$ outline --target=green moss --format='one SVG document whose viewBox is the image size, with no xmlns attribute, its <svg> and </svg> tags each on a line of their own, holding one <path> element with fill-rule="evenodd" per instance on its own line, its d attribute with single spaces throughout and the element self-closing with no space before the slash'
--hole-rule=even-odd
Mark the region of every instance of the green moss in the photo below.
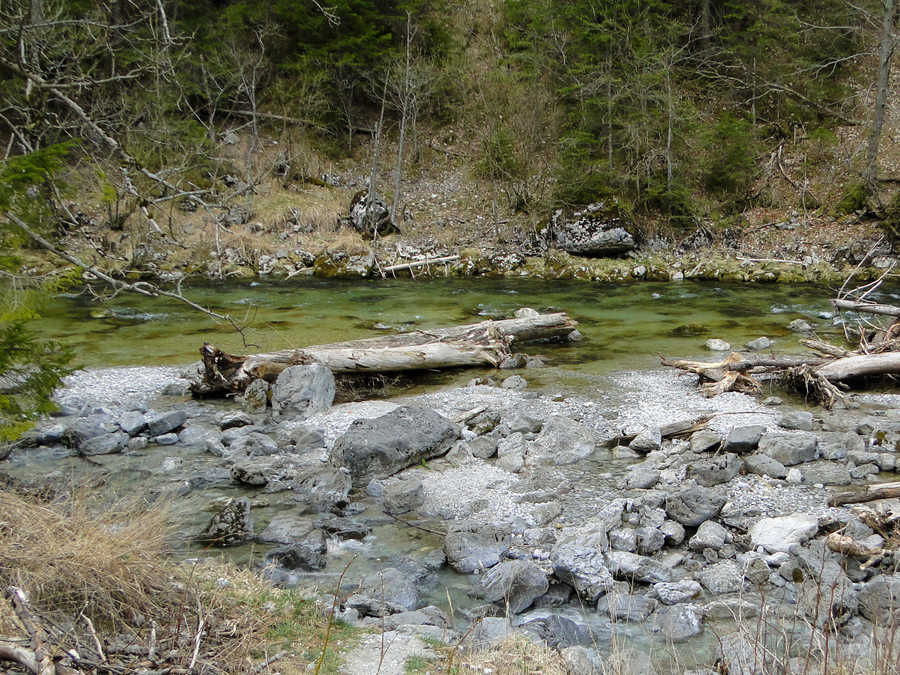
<svg viewBox="0 0 900 675">
<path fill-rule="evenodd" d="M 837 215 L 846 215 L 864 209 L 866 205 L 869 195 L 869 191 L 865 183 L 861 182 L 849 185 L 845 190 L 836 208 Z"/>
</svg>

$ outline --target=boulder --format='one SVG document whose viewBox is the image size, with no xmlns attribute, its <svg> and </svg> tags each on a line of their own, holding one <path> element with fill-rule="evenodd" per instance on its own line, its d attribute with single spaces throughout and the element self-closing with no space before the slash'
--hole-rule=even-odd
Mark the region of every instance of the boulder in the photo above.
<svg viewBox="0 0 900 675">
<path fill-rule="evenodd" d="M 224 431 L 233 428 L 237 428 L 251 425 L 255 422 L 250 415 L 243 411 L 226 411 L 216 416 L 216 421 L 220 429 Z"/>
<path fill-rule="evenodd" d="M 783 413 L 778 417 L 777 421 L 778 425 L 785 429 L 807 431 L 812 431 L 813 427 L 813 417 L 812 413 L 808 411 L 791 410 Z"/>
<path fill-rule="evenodd" d="M 608 615 L 612 621 L 620 621 L 636 623 L 645 621 L 656 609 L 658 605 L 657 600 L 637 593 L 609 593 L 598 600 L 597 609 L 599 613 Z"/>
<path fill-rule="evenodd" d="M 814 433 L 802 432 L 793 433 L 788 432 L 769 432 L 760 439 L 759 446 L 759 452 L 776 460 L 787 467 L 815 460 L 817 453 L 817 439 Z"/>
<path fill-rule="evenodd" d="M 676 546 L 682 543 L 686 535 L 684 526 L 675 521 L 666 519 L 658 528 L 660 532 L 664 535 L 665 541 Z"/>
<path fill-rule="evenodd" d="M 510 548 L 510 535 L 504 528 L 489 524 L 465 523 L 455 524 L 445 537 L 443 548 L 448 564 L 459 573 L 471 573 L 477 570 L 490 568 L 499 563 L 501 557 Z"/>
<path fill-rule="evenodd" d="M 666 605 L 672 605 L 687 602 L 699 595 L 702 591 L 701 584 L 694 580 L 687 579 L 676 582 L 660 582 L 653 585 L 654 590 L 660 602 Z"/>
<path fill-rule="evenodd" d="M 549 230 L 557 248 L 573 255 L 591 257 L 605 257 L 622 255 L 634 249 L 636 245 L 635 239 L 626 229 L 631 225 L 615 200 L 610 200 L 605 203 L 590 204 L 582 210 L 574 212 L 570 217 L 565 217 L 562 210 L 556 211 L 551 219 Z"/>
<path fill-rule="evenodd" d="M 749 532 L 752 546 L 756 548 L 761 546 L 770 553 L 779 552 L 788 552 L 793 545 L 804 543 L 816 534 L 818 530 L 818 519 L 810 514 L 796 513 L 790 515 L 773 518 L 763 518 L 752 525 Z"/>
<path fill-rule="evenodd" d="M 597 442 L 593 432 L 582 424 L 570 419 L 554 417 L 544 424 L 540 432 L 529 446 L 527 452 L 527 459 L 529 464 L 546 465 L 565 465 L 575 463 L 592 455 L 596 448 Z"/>
<path fill-rule="evenodd" d="M 392 480 L 385 483 L 383 501 L 384 508 L 387 513 L 397 515 L 416 510 L 424 504 L 424 489 L 421 481 L 413 478 L 398 480 Z"/>
<path fill-rule="evenodd" d="M 297 542 L 273 550 L 266 554 L 265 562 L 272 562 L 288 569 L 297 569 L 309 571 L 318 570 L 324 568 L 326 564 L 327 544 L 323 531 L 317 529 L 307 533 Z"/>
<path fill-rule="evenodd" d="M 79 452 L 84 455 L 102 455 L 118 453 L 127 447 L 130 436 L 125 431 L 119 432 L 107 433 L 89 438 L 82 442 L 79 447 Z"/>
<path fill-rule="evenodd" d="M 722 442 L 721 436 L 716 432 L 704 429 L 693 433 L 690 438 L 690 442 L 691 452 L 699 454 L 706 452 L 713 452 L 718 449 Z"/>
<path fill-rule="evenodd" d="M 691 604 L 677 604 L 672 606 L 661 607 L 656 613 L 654 619 L 654 624 L 666 639 L 673 642 L 682 642 L 703 632 L 703 619 L 701 609 Z"/>
<path fill-rule="evenodd" d="M 336 389 L 334 375 L 330 369 L 320 364 L 289 366 L 279 374 L 272 388 L 272 408 L 276 416 L 302 420 L 314 414 L 329 409 L 333 403 Z"/>
<path fill-rule="evenodd" d="M 846 466 L 837 462 L 826 462 L 818 462 L 806 465 L 801 470 L 803 478 L 803 482 L 810 484 L 835 485 L 847 485 L 851 483 L 851 476 L 850 472 Z"/>
<path fill-rule="evenodd" d="M 135 436 L 147 428 L 147 424 L 144 413 L 134 410 L 123 414 L 117 421 L 120 428 L 131 437 Z"/>
<path fill-rule="evenodd" d="M 579 530 L 565 537 L 554 546 L 550 558 L 553 565 L 554 575 L 561 581 L 570 585 L 582 599 L 592 603 L 614 586 L 615 582 L 606 564 L 606 560 L 603 552 L 608 546 L 606 530 L 602 528 L 592 530 L 580 527 Z"/>
<path fill-rule="evenodd" d="M 351 201 L 349 215 L 349 220 L 354 229 L 365 239 L 371 239 L 401 232 L 391 217 L 390 210 L 382 197 L 376 194 L 372 194 L 370 199 L 368 190 L 361 190 L 355 194 Z"/>
<path fill-rule="evenodd" d="M 614 550 L 633 552 L 637 549 L 637 537 L 635 529 L 628 527 L 614 528 L 608 533 L 609 543 L 610 547 Z"/>
<path fill-rule="evenodd" d="M 697 486 L 680 491 L 666 500 L 666 512 L 669 517 L 687 527 L 697 527 L 705 521 L 717 516 L 725 503 L 725 497 L 711 489 Z"/>
<path fill-rule="evenodd" d="M 761 351 L 769 348 L 773 345 L 772 340 L 767 337 L 763 336 L 745 343 L 745 345 L 749 350 L 754 351 Z"/>
<path fill-rule="evenodd" d="M 467 445 L 473 457 L 481 459 L 489 459 L 493 457 L 497 454 L 498 443 L 495 438 L 488 436 L 480 436 L 469 441 Z"/>
<path fill-rule="evenodd" d="M 261 543 L 269 543 L 289 545 L 303 540 L 313 529 L 311 520 L 294 513 L 280 513 L 275 515 L 263 531 L 258 534 L 255 540 Z"/>
<path fill-rule="evenodd" d="M 232 458 L 237 459 L 243 457 L 261 457 L 273 455 L 279 452 L 278 446 L 274 440 L 265 434 L 255 431 L 238 436 L 231 441 L 228 447 L 228 453 Z"/>
<path fill-rule="evenodd" d="M 549 582 L 544 572 L 531 561 L 519 560 L 511 560 L 502 562 L 494 566 L 481 576 L 478 586 L 479 595 L 489 602 L 505 601 L 508 613 L 518 614 L 530 607 L 537 598 L 546 593 L 549 587 Z"/>
<path fill-rule="evenodd" d="M 200 540 L 209 545 L 223 547 L 239 545 L 244 543 L 253 537 L 253 528 L 251 518 L 251 507 L 249 499 L 242 497 L 240 498 L 230 498 L 220 505 L 207 527 L 200 536 Z"/>
<path fill-rule="evenodd" d="M 335 507 L 344 505 L 352 486 L 350 474 L 345 470 L 322 464 L 318 464 L 300 468 L 295 471 L 292 481 L 295 500 L 305 505 L 307 510 L 313 512 L 325 512 L 331 510 Z"/>
<path fill-rule="evenodd" d="M 821 541 L 812 541 L 809 545 L 794 550 L 803 581 L 800 588 L 800 604 L 807 618 L 817 627 L 835 626 L 840 627 L 849 621 L 859 610 L 859 597 L 854 585 L 842 569 L 839 556 L 826 549 Z"/>
<path fill-rule="evenodd" d="M 529 621 L 521 625 L 520 629 L 542 641 L 553 649 L 562 649 L 572 646 L 596 646 L 600 641 L 607 642 L 609 635 L 600 636 L 586 626 L 565 617 L 553 614 L 549 616 Z"/>
<path fill-rule="evenodd" d="M 761 425 L 750 425 L 746 426 L 733 427 L 729 432 L 723 445 L 723 451 L 741 454 L 752 452 L 757 446 L 766 428 Z"/>
<path fill-rule="evenodd" d="M 669 581 L 671 577 L 671 571 L 659 562 L 652 558 L 623 551 L 610 551 L 606 556 L 608 569 L 615 578 L 626 581 L 638 581 L 644 583 L 655 583 Z"/>
<path fill-rule="evenodd" d="M 746 457 L 744 463 L 746 470 L 750 473 L 781 479 L 787 477 L 787 468 L 780 462 L 764 454 L 757 453 Z"/>
<path fill-rule="evenodd" d="M 67 424 L 59 439 L 63 444 L 69 447 L 78 447 L 86 441 L 95 437 L 119 431 L 119 427 L 110 416 L 102 413 L 78 418 Z"/>
<path fill-rule="evenodd" d="M 625 477 L 625 487 L 628 489 L 647 489 L 651 488 L 659 482 L 661 473 L 658 469 L 642 466 L 630 467 Z"/>
<path fill-rule="evenodd" d="M 734 453 L 725 453 L 710 458 L 691 462 L 688 466 L 688 476 L 694 478 L 701 486 L 710 487 L 728 482 L 740 472 L 744 465 L 743 460 Z"/>
<path fill-rule="evenodd" d="M 149 437 L 159 436 L 175 430 L 182 426 L 187 419 L 187 413 L 182 410 L 175 410 L 162 413 L 149 414 L 145 417 L 147 425 Z"/>
<path fill-rule="evenodd" d="M 717 551 L 723 547 L 726 543 L 731 543 L 733 539 L 731 533 L 721 525 L 713 521 L 709 520 L 701 524 L 696 533 L 689 541 L 688 547 L 692 550 L 701 552 L 705 549 L 709 548 Z"/>
<path fill-rule="evenodd" d="M 414 580 L 406 573 L 396 568 L 390 567 L 369 575 L 362 580 L 359 590 L 348 598 L 345 604 L 355 609 L 363 616 L 374 616 L 378 617 L 405 611 L 414 610 L 418 602 L 418 591 Z"/>
<path fill-rule="evenodd" d="M 659 427 L 649 427 L 639 432 L 629 444 L 629 448 L 641 454 L 647 454 L 659 449 L 662 443 L 661 431 Z"/>
<path fill-rule="evenodd" d="M 642 555 L 651 555 L 662 549 L 666 540 L 666 534 L 660 529 L 653 527 L 640 527 L 635 530 L 637 543 L 637 552 Z"/>
<path fill-rule="evenodd" d="M 362 419 L 354 421 L 346 432 L 336 440 L 330 456 L 333 464 L 348 467 L 354 486 L 364 486 L 373 478 L 386 477 L 419 462 L 444 454 L 450 449 L 459 436 L 459 427 L 432 410 L 409 406 L 402 406 L 380 417 L 373 419 Z"/>
<path fill-rule="evenodd" d="M 876 576 L 861 586 L 858 596 L 860 613 L 870 621 L 880 627 L 896 626 L 900 620 L 900 574 L 895 573 L 891 575 L 883 574 Z"/>
<path fill-rule="evenodd" d="M 743 587 L 743 573 L 734 561 L 728 560 L 703 567 L 699 573 L 699 582 L 712 594 L 734 593 L 739 592 Z"/>
<path fill-rule="evenodd" d="M 715 351 L 726 352 L 731 350 L 731 345 L 727 342 L 723 340 L 715 338 L 712 338 L 707 340 L 704 344 L 705 348 L 710 351 Z"/>
<path fill-rule="evenodd" d="M 513 631 L 510 621 L 508 617 L 485 617 L 477 621 L 469 633 L 468 639 L 464 641 L 465 647 L 471 651 L 479 651 L 484 650 L 506 639 Z"/>
</svg>

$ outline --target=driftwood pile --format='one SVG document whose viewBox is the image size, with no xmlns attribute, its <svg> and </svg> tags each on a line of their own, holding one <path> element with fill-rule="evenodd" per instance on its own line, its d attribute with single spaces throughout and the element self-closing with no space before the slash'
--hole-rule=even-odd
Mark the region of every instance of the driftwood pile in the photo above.
<svg viewBox="0 0 900 675">
<path fill-rule="evenodd" d="M 853 351 L 816 339 L 801 340 L 813 353 L 806 355 L 771 355 L 734 352 L 718 362 L 707 362 L 660 357 L 663 365 L 698 374 L 701 392 L 708 398 L 727 391 L 758 393 L 761 389 L 760 381 L 753 376 L 763 374 L 778 379 L 788 389 L 802 394 L 809 400 L 830 408 L 849 390 L 849 382 L 874 377 L 900 375 L 900 307 L 844 298 L 839 298 L 832 301 L 836 309 L 855 312 L 857 316 L 865 314 L 891 317 L 892 322 L 885 327 L 857 317 L 856 324 L 859 347 Z"/>
<path fill-rule="evenodd" d="M 483 322 L 455 327 L 413 332 L 253 355 L 234 355 L 226 353 L 207 343 L 201 349 L 203 365 L 201 380 L 191 388 L 196 396 L 224 395 L 242 392 L 255 378 L 273 382 L 285 368 L 295 365 L 321 364 L 332 370 L 335 375 L 386 374 L 413 371 L 465 367 L 497 367 L 508 357 L 512 356 L 512 350 L 525 343 L 570 339 L 578 324 L 565 313 L 540 314 L 528 307 L 517 311 L 514 319 Z"/>
</svg>

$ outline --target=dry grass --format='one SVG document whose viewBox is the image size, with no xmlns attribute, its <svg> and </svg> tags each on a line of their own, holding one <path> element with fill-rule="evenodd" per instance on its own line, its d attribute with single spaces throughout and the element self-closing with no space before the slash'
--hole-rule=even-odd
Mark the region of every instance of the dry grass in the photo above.
<svg viewBox="0 0 900 675">
<path fill-rule="evenodd" d="M 132 619 L 135 613 L 156 617 L 162 612 L 161 601 L 168 586 L 162 562 L 166 529 L 164 511 L 139 509 L 132 505 L 121 505 L 96 520 L 85 498 L 68 500 L 62 505 L 37 504 L 9 492 L 0 492 L 0 583 L 4 587 L 13 584 L 24 589 L 36 604 L 75 614 L 84 612 L 93 619 L 113 626 Z"/>
<path fill-rule="evenodd" d="M 133 672 L 140 669 L 170 668 L 172 672 L 185 672 L 192 667 L 197 673 L 251 672 L 258 663 L 279 652 L 278 670 L 283 673 L 301 673 L 320 657 L 327 620 L 314 600 L 294 590 L 277 590 L 255 572 L 223 563 L 175 564 L 166 557 L 165 539 L 168 534 L 165 511 L 132 504 L 103 507 L 84 496 L 69 497 L 53 503 L 39 502 L 0 489 L 0 585 L 22 587 L 46 641 L 57 656 L 74 649 L 80 656 L 76 666 L 87 668 L 104 661 L 85 616 L 91 620 L 113 672 Z M 0 603 L 0 636 L 30 637 L 6 602 Z M 336 654 L 329 653 L 322 672 L 335 672 Z M 345 645 L 354 632 L 346 627 L 337 628 Z"/>
</svg>

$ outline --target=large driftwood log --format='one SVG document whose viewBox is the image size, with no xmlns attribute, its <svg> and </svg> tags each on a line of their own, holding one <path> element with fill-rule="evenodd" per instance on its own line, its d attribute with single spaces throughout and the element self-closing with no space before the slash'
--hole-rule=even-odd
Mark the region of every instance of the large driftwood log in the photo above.
<svg viewBox="0 0 900 675">
<path fill-rule="evenodd" d="M 900 352 L 884 352 L 884 353 L 847 356 L 818 367 L 815 372 L 831 381 L 841 381 L 857 377 L 893 374 L 900 374 Z"/>
<path fill-rule="evenodd" d="M 510 352 L 510 346 L 534 341 L 555 339 L 568 336 L 578 324 L 564 313 L 544 314 L 526 313 L 519 318 L 401 334 L 252 355 L 234 355 L 225 353 L 209 344 L 204 344 L 201 350 L 204 368 L 202 381 L 193 387 L 194 394 L 207 395 L 242 391 L 254 378 L 274 381 L 282 370 L 293 365 L 323 364 L 337 374 L 349 373 L 372 374 L 461 367 L 498 366 Z"/>
<path fill-rule="evenodd" d="M 863 492 L 846 492 L 837 494 L 830 498 L 828 502 L 829 506 L 839 506 L 847 504 L 856 504 L 869 502 L 884 499 L 900 498 L 900 482 L 895 482 L 869 486 L 867 490 Z"/>
</svg>

